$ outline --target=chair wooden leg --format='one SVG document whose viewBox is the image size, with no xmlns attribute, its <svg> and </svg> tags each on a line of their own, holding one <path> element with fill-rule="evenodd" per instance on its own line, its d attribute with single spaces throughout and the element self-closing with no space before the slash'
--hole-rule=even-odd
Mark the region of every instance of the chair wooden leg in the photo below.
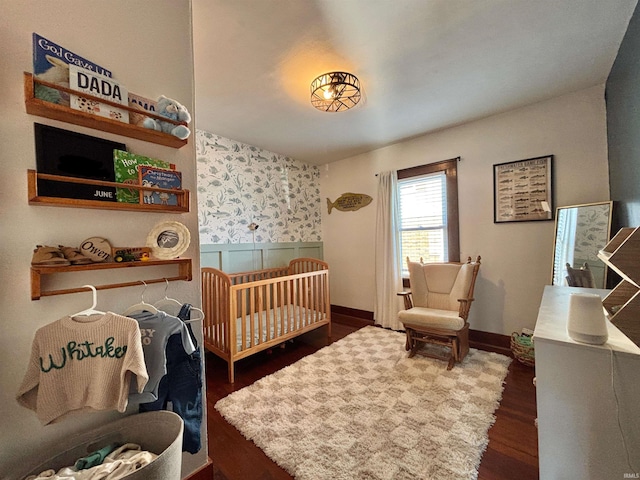
<svg viewBox="0 0 640 480">
<path fill-rule="evenodd" d="M 454 362 L 457 363 L 460 361 L 459 354 L 459 342 L 457 337 L 453 337 L 452 339 L 451 337 L 451 356 Z"/>
<path fill-rule="evenodd" d="M 469 351 L 469 328 L 468 324 L 458 333 L 458 342 L 459 346 L 458 351 L 458 362 L 462 362 L 468 353 Z"/>
<path fill-rule="evenodd" d="M 447 370 L 451 370 L 456 362 L 455 358 L 452 351 L 452 355 L 449 359 L 447 367 Z"/>
<path fill-rule="evenodd" d="M 411 349 L 412 343 L 411 329 L 407 328 L 406 329 L 406 343 L 405 348 L 408 352 Z"/>
<path fill-rule="evenodd" d="M 418 343 L 414 337 L 414 333 L 413 329 L 407 328 L 406 331 L 406 343 L 405 348 L 409 353 L 408 358 L 412 358 L 416 352 L 418 347 Z"/>
</svg>

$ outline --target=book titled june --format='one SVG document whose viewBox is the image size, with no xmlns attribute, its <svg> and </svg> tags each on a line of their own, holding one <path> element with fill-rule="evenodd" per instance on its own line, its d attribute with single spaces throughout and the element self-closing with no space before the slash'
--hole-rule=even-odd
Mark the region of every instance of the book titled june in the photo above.
<svg viewBox="0 0 640 480">
<path fill-rule="evenodd" d="M 121 85 L 110 78 L 80 67 L 73 65 L 69 65 L 69 85 L 71 89 L 80 92 L 99 98 L 124 105 L 128 105 L 128 97 L 126 88 Z M 129 112 L 127 111 L 82 95 L 70 94 L 70 104 L 71 108 L 95 115 L 108 118 L 129 124 Z"/>
<path fill-rule="evenodd" d="M 157 168 L 175 170 L 175 165 L 165 161 L 131 153 L 126 151 L 116 149 L 113 153 L 114 161 L 115 181 L 119 183 L 139 185 L 139 174 L 138 170 L 141 165 L 152 166 Z M 118 202 L 131 203 L 140 203 L 139 189 L 116 188 L 116 197 Z"/>
<path fill-rule="evenodd" d="M 33 72 L 35 76 L 44 81 L 57 84 L 69 88 L 69 65 L 75 65 L 107 77 L 112 77 L 112 72 L 74 53 L 34 32 L 33 37 Z M 36 84 L 35 89 L 35 97 L 49 102 L 69 105 L 69 95 L 52 88 Z"/>
<path fill-rule="evenodd" d="M 138 170 L 139 174 L 139 184 L 148 187 L 177 190 L 181 190 L 182 183 L 181 178 L 181 172 L 140 165 Z M 168 205 L 178 205 L 177 195 L 170 192 L 161 192 L 141 189 L 139 197 L 141 203 L 145 204 Z"/>
</svg>

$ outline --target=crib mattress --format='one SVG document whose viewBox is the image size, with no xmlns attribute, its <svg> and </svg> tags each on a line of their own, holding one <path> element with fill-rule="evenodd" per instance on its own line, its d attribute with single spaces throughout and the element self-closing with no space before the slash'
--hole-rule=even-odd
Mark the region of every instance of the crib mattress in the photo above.
<svg viewBox="0 0 640 480">
<path fill-rule="evenodd" d="M 279 308 L 247 315 L 244 317 L 245 329 L 245 347 L 242 349 L 242 340 L 243 336 L 242 329 L 243 318 L 239 316 L 236 320 L 236 335 L 237 351 L 240 352 L 257 345 L 276 338 L 299 330 L 306 326 L 311 325 L 320 321 L 326 319 L 327 315 L 323 312 L 318 311 L 301 306 L 289 306 L 283 309 Z M 251 325 L 253 322 L 253 336 L 251 333 Z"/>
</svg>

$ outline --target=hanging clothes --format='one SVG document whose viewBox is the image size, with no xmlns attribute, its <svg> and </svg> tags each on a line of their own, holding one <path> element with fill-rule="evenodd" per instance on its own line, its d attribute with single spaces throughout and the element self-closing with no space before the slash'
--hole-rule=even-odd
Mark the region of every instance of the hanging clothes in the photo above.
<svg viewBox="0 0 640 480">
<path fill-rule="evenodd" d="M 28 368 L 16 398 L 21 405 L 35 411 L 41 422 L 47 425 L 70 411 L 89 410 L 117 410 L 123 413 L 127 407 L 130 387 L 141 393 L 148 380 L 138 323 L 130 318 L 108 312 L 103 314 L 74 318 L 67 316 L 38 329 L 35 334 Z M 131 382 L 132 375 L 136 375 L 136 383 Z"/>
<path fill-rule="evenodd" d="M 180 338 L 180 349 L 189 354 L 194 352 L 195 348 L 185 324 L 179 318 L 169 315 L 162 311 L 155 313 L 144 311 L 128 315 L 137 321 L 140 329 L 145 362 L 149 376 L 149 380 L 142 393 L 131 393 L 128 400 L 134 403 L 143 403 L 156 401 L 158 397 L 158 387 L 161 380 L 167 373 L 167 353 L 166 349 L 169 338 L 174 334 L 178 334 Z"/>
<path fill-rule="evenodd" d="M 195 349 L 193 353 L 188 354 L 183 347 L 180 334 L 175 334 L 170 337 L 167 343 L 167 374 L 160 381 L 157 393 L 157 401 L 140 404 L 139 412 L 166 410 L 170 401 L 174 412 L 182 418 L 184 423 L 183 438 L 183 451 L 195 454 L 201 449 L 201 426 L 203 413 L 202 406 L 202 379 L 201 352 L 190 323 L 185 323 L 187 330 Z M 182 321 L 189 321 L 191 314 L 191 304 L 184 304 L 178 314 L 178 318 Z"/>
</svg>

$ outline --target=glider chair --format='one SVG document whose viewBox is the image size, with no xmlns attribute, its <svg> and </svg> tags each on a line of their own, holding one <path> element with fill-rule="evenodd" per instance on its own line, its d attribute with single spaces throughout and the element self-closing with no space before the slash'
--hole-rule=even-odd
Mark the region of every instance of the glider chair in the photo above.
<svg viewBox="0 0 640 480">
<path fill-rule="evenodd" d="M 445 263 L 433 263 L 411 262 L 407 256 L 411 291 L 401 292 L 397 295 L 403 296 L 405 309 L 399 312 L 398 316 L 406 330 L 406 349 L 410 351 L 409 358 L 413 357 L 418 349 L 426 344 L 434 344 L 438 347 L 425 349 L 425 355 L 448 361 L 447 371 L 464 359 L 469 350 L 469 325 L 467 320 L 473 296 L 475 282 L 480 266 L 480 255 L 474 263 L 469 256 L 466 263 L 451 262 Z"/>
<path fill-rule="evenodd" d="M 568 286 L 590 288 L 596 288 L 595 280 L 592 272 L 589 268 L 587 262 L 584 262 L 583 266 L 579 268 L 574 268 L 568 263 L 566 263 L 566 269 L 567 273 L 566 280 Z"/>
</svg>

